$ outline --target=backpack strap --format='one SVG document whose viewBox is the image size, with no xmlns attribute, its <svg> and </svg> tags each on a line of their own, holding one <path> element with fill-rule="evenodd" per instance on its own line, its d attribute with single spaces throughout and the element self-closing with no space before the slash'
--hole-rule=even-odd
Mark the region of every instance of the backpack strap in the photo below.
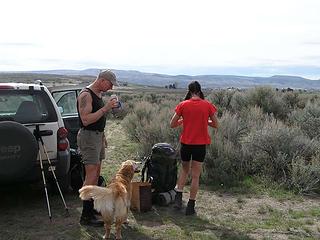
<svg viewBox="0 0 320 240">
<path fill-rule="evenodd" d="M 141 174 L 141 182 L 144 182 L 145 178 L 145 172 L 147 168 L 149 168 L 150 161 L 151 159 L 151 155 L 150 155 L 146 157 L 144 157 L 145 163 L 142 169 Z M 147 178 L 146 180 L 148 180 Z"/>
</svg>

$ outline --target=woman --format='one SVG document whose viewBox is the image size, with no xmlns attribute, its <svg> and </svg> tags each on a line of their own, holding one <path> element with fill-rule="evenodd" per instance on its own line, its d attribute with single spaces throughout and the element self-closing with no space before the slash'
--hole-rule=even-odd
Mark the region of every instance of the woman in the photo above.
<svg viewBox="0 0 320 240">
<path fill-rule="evenodd" d="M 208 131 L 208 125 L 214 128 L 218 128 L 218 123 L 215 114 L 217 112 L 217 108 L 212 104 L 206 100 L 204 100 L 204 96 L 199 83 L 200 82 L 194 81 L 188 85 L 188 92 L 186 95 L 185 100 L 181 102 L 176 106 L 175 111 L 170 123 L 171 129 L 183 125 L 183 130 L 180 138 L 181 146 L 180 155 L 181 153 L 182 166 L 179 177 L 177 182 L 175 203 L 174 207 L 177 209 L 182 209 L 182 193 L 188 176 L 191 169 L 191 176 L 192 178 L 189 199 L 186 210 L 186 215 L 191 215 L 195 214 L 195 204 L 196 196 L 198 191 L 200 174 L 202 169 L 202 165 L 206 154 L 206 145 L 212 143 Z"/>
</svg>

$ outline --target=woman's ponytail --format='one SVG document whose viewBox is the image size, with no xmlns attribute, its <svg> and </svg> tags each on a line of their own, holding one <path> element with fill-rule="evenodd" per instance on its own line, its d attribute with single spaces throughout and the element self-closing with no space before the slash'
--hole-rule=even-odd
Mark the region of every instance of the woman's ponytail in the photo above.
<svg viewBox="0 0 320 240">
<path fill-rule="evenodd" d="M 186 95 L 184 100 L 189 100 L 190 99 L 192 95 L 190 91 L 191 90 L 189 90 Z"/>
</svg>

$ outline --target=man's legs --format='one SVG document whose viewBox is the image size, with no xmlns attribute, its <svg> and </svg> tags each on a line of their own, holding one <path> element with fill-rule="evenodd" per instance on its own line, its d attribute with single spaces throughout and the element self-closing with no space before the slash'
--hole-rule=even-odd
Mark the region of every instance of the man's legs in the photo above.
<svg viewBox="0 0 320 240">
<path fill-rule="evenodd" d="M 99 226 L 103 226 L 103 221 L 98 220 L 95 216 L 94 213 L 93 204 L 93 200 L 87 200 L 83 201 L 83 208 L 81 217 L 80 222 L 82 225 Z M 86 164 L 85 166 L 85 170 L 86 174 L 85 177 L 84 186 L 89 185 L 97 185 L 99 176 L 100 176 L 100 169 L 101 165 L 100 163 L 98 164 Z"/>
<path fill-rule="evenodd" d="M 77 140 L 78 145 L 81 153 L 85 168 L 85 178 L 83 186 L 90 185 L 97 185 L 100 174 L 101 162 L 99 156 L 102 150 L 102 137 L 103 133 L 98 133 L 98 132 L 80 129 L 78 133 Z M 81 218 L 79 223 L 85 225 L 98 226 L 102 226 L 103 222 L 96 219 L 94 212 L 94 207 L 93 200 L 84 200 L 83 203 L 83 208 Z"/>
<path fill-rule="evenodd" d="M 85 177 L 84 186 L 89 185 L 97 185 L 99 176 L 100 176 L 100 168 L 101 164 L 100 163 L 98 164 L 86 164 L 85 167 L 85 171 L 86 175 Z"/>
</svg>

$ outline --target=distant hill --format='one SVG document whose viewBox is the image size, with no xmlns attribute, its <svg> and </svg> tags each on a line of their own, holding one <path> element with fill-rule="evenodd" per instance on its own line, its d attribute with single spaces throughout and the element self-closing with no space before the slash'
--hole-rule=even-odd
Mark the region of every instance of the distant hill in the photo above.
<svg viewBox="0 0 320 240">
<path fill-rule="evenodd" d="M 154 73 L 148 73 L 131 70 L 114 70 L 120 82 L 124 83 L 124 82 L 143 85 L 156 86 L 164 86 L 175 83 L 177 84 L 178 88 L 186 87 L 190 81 L 196 80 L 199 81 L 204 88 L 226 88 L 230 87 L 239 88 L 247 88 L 264 85 L 279 88 L 308 89 L 320 89 L 320 80 L 312 80 L 296 76 L 277 75 L 270 77 L 253 77 L 229 75 L 196 75 L 192 76 L 188 75 L 170 75 Z M 87 77 L 87 81 L 91 81 L 99 72 L 99 69 L 91 68 L 93 69 L 77 70 L 70 70 L 66 69 L 56 70 L 40 71 L 24 72 L 24 74 L 42 74 L 48 78 L 56 76 L 59 76 L 59 79 L 66 79 L 66 81 L 70 81 L 74 79 L 78 81 L 84 81 Z M 23 74 L 23 72 L 7 73 L 9 72 L 1 73 L 0 71 L 0 81 L 2 81 L 3 74 Z"/>
</svg>

